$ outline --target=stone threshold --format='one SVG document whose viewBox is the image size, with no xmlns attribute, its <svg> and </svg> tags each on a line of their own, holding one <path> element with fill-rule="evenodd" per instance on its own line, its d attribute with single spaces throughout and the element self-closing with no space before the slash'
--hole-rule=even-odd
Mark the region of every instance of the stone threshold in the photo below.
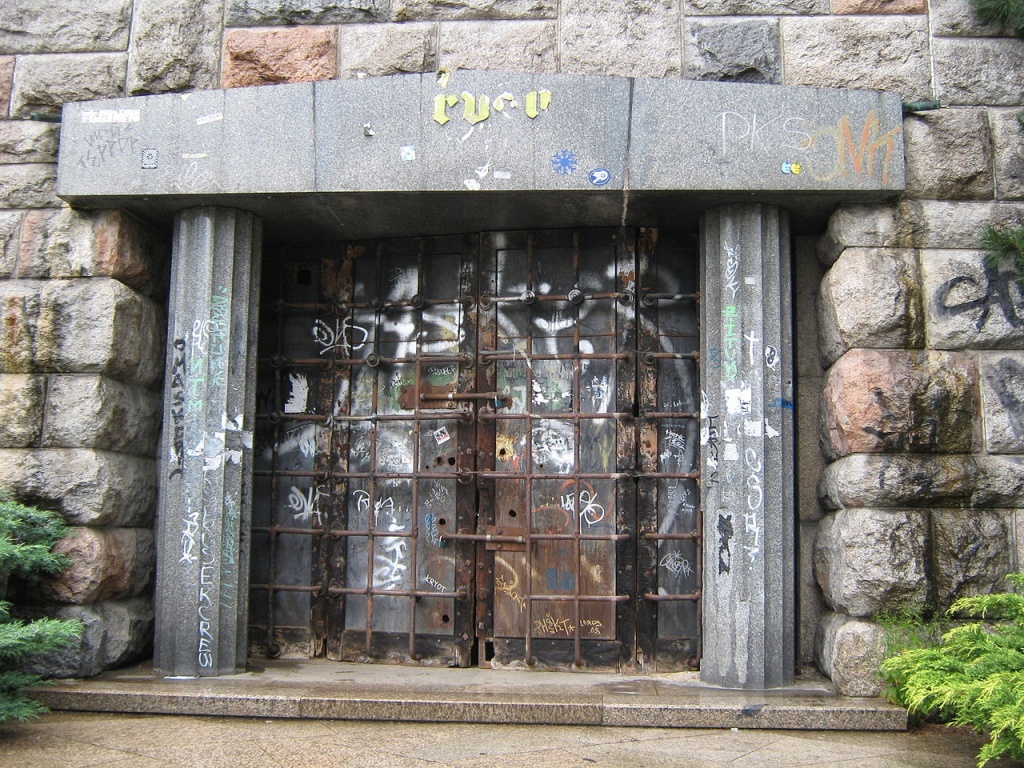
<svg viewBox="0 0 1024 768">
<path fill-rule="evenodd" d="M 695 673 L 661 673 L 636 677 L 611 673 L 429 668 L 343 663 L 320 660 L 260 661 L 259 666 L 231 677 L 174 679 L 155 677 L 149 663 L 83 680 L 64 680 L 32 689 L 31 695 L 53 710 L 275 718 L 612 726 L 641 727 L 901 731 L 907 728 L 907 712 L 882 700 L 839 697 L 824 678 L 803 674 L 792 687 L 764 692 L 735 691 L 702 684 Z"/>
</svg>

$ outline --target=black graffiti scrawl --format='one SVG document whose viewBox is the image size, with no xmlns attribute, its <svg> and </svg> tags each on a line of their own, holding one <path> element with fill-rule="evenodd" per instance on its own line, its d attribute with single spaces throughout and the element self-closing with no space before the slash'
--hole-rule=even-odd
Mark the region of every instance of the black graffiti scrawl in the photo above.
<svg viewBox="0 0 1024 768">
<path fill-rule="evenodd" d="M 983 265 L 983 280 L 971 275 L 959 275 L 948 281 L 940 288 L 935 300 L 939 313 L 949 317 L 957 317 L 966 313 L 974 319 L 976 331 L 981 331 L 995 310 L 1000 311 L 1008 324 L 1014 328 L 1024 327 L 1024 292 L 1014 272 L 1000 269 L 997 265 L 985 261 Z M 975 294 L 974 298 L 951 302 L 951 298 L 959 289 L 965 289 Z"/>
<path fill-rule="evenodd" d="M 1003 357 L 993 367 L 987 377 L 989 383 L 1006 412 L 1014 436 L 1018 438 L 1024 437 L 1024 365 L 1009 357 Z"/>
</svg>

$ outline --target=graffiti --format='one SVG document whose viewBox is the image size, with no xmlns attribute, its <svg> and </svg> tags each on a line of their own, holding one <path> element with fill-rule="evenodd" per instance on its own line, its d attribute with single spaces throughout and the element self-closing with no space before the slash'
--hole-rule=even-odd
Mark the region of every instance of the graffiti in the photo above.
<svg viewBox="0 0 1024 768">
<path fill-rule="evenodd" d="M 1024 303 L 1024 293 L 1014 273 L 1008 270 L 1000 270 L 997 265 L 986 262 L 982 263 L 982 281 L 973 275 L 960 274 L 941 286 L 936 297 L 936 304 L 941 314 L 954 318 L 966 314 L 974 320 L 975 329 L 980 332 L 988 322 L 994 310 L 998 310 L 1012 328 L 1024 328 L 1024 314 L 1020 311 Z"/>
<path fill-rule="evenodd" d="M 333 328 L 317 318 L 312 329 L 313 338 L 321 347 L 320 351 L 321 355 L 334 350 L 340 350 L 346 353 L 362 349 L 369 337 L 369 331 L 353 322 L 353 318 L 347 317 L 342 320 L 336 320 Z"/>
<path fill-rule="evenodd" d="M 209 342 L 209 375 L 212 386 L 221 387 L 226 386 L 227 380 L 227 331 L 230 321 L 230 300 L 225 287 L 219 287 L 210 298 L 210 321 L 206 326 Z"/>
<path fill-rule="evenodd" d="M 723 308 L 722 334 L 723 352 L 722 371 L 724 381 L 731 381 L 737 379 L 739 374 L 739 353 L 741 341 L 740 330 L 738 324 L 738 307 L 734 305 L 728 305 Z"/>
<path fill-rule="evenodd" d="M 718 551 L 718 574 L 727 574 L 731 572 L 731 552 L 730 543 L 735 534 L 732 522 L 732 515 L 719 513 L 718 517 L 717 530 L 719 538 Z"/>
<path fill-rule="evenodd" d="M 549 421 L 547 426 L 536 426 L 532 428 L 531 441 L 532 455 L 534 466 L 538 469 L 547 469 L 548 471 L 562 474 L 571 472 L 575 464 L 574 447 L 574 441 L 571 422 L 563 421 Z"/>
<path fill-rule="evenodd" d="M 193 564 L 199 559 L 194 555 L 197 544 L 196 538 L 200 528 L 200 513 L 192 508 L 192 500 L 186 496 L 184 500 L 185 506 L 185 514 L 182 520 L 181 543 L 181 556 L 178 563 Z"/>
<path fill-rule="evenodd" d="M 820 127 L 812 133 L 811 145 L 822 145 L 828 140 L 833 141 L 834 159 L 832 167 L 820 175 L 813 172 L 818 163 L 809 158 L 806 164 L 812 168 L 811 173 L 816 181 L 825 182 L 839 176 L 845 177 L 850 174 L 876 176 L 876 157 L 880 151 L 884 153 L 878 166 L 883 184 L 888 183 L 891 162 L 894 154 L 896 137 L 902 132 L 902 124 L 884 132 L 876 111 L 871 109 L 865 117 L 858 143 L 848 115 L 841 117 L 835 126 Z"/>
<path fill-rule="evenodd" d="M 769 369 L 775 371 L 780 361 L 780 355 L 776 347 L 768 344 L 764 349 L 765 365 Z"/>
<path fill-rule="evenodd" d="M 519 582 L 518 574 L 512 569 L 513 580 L 509 581 L 500 574 L 496 576 L 495 583 L 495 588 L 498 593 L 506 595 L 519 606 L 520 612 L 525 611 L 526 605 L 526 600 L 518 590 Z"/>
<path fill-rule="evenodd" d="M 290 395 L 283 408 L 284 413 L 294 413 L 301 414 L 306 412 L 309 394 L 309 386 L 308 381 L 305 375 L 300 373 L 289 373 Z"/>
<path fill-rule="evenodd" d="M 667 430 L 664 435 L 663 439 L 665 448 L 659 456 L 659 460 L 664 464 L 670 461 L 674 458 L 682 458 L 686 451 L 687 445 L 687 440 L 684 434 L 669 430 Z"/>
<path fill-rule="evenodd" d="M 449 588 L 431 576 L 427 575 L 429 576 L 424 577 L 424 582 L 429 586 L 439 592 L 446 592 L 450 591 Z"/>
<path fill-rule="evenodd" d="M 450 498 L 450 490 L 441 481 L 434 481 L 431 486 L 424 500 L 426 506 L 432 508 L 436 506 L 447 506 Z"/>
<path fill-rule="evenodd" d="M 572 635 L 575 631 L 575 626 L 567 619 L 556 619 L 550 614 L 545 614 L 544 617 L 533 620 L 533 632 L 541 634 L 559 634 Z"/>
<path fill-rule="evenodd" d="M 659 565 L 666 568 L 672 575 L 688 577 L 694 573 L 693 567 L 690 561 L 677 552 L 669 552 L 660 560 Z"/>
<path fill-rule="evenodd" d="M 505 92 L 493 98 L 486 95 L 475 96 L 463 90 L 460 95 L 448 94 L 438 94 L 434 96 L 432 119 L 440 125 L 446 125 L 452 118 L 448 116 L 448 109 L 456 107 L 461 99 L 464 105 L 462 118 L 474 126 L 486 120 L 491 116 L 491 112 L 508 114 L 507 110 L 520 109 L 520 104 L 513 94 Z M 552 94 L 550 90 L 528 91 L 524 99 L 523 110 L 529 119 L 535 119 L 542 111 L 546 111 L 551 104 Z"/>
<path fill-rule="evenodd" d="M 762 531 L 758 518 L 758 512 L 762 508 L 764 499 L 763 485 L 763 465 L 756 451 L 752 448 L 747 448 L 744 454 L 745 463 L 749 473 L 746 479 L 747 495 L 747 510 L 744 514 L 744 520 L 745 532 L 750 535 L 752 543 L 744 546 L 752 564 L 760 553 Z"/>
<path fill-rule="evenodd" d="M 177 185 L 182 191 L 189 192 L 193 192 L 209 186 L 213 178 L 212 172 L 200 169 L 197 161 L 192 161 L 189 165 L 184 168 L 177 181 Z"/>
<path fill-rule="evenodd" d="M 552 170 L 559 175 L 568 175 L 573 173 L 579 167 L 579 159 L 577 154 L 571 150 L 563 149 L 555 153 L 551 158 Z"/>
<path fill-rule="evenodd" d="M 88 147 L 78 160 L 78 166 L 84 169 L 99 167 L 111 159 L 134 155 L 140 139 L 134 135 L 134 126 L 126 125 L 115 125 L 110 127 L 99 129 L 87 136 L 85 140 Z M 83 119 L 83 122 L 116 122 L 105 120 L 87 121 Z M 83 112 L 83 117 L 87 112 Z"/>
<path fill-rule="evenodd" d="M 323 525 L 322 513 L 319 507 L 320 501 L 323 497 L 330 496 L 325 486 L 321 485 L 314 488 L 310 487 L 305 494 L 295 486 L 291 487 L 286 504 L 287 508 L 293 512 L 293 518 L 304 522 L 308 522 L 315 518 L 317 527 Z"/>
<path fill-rule="evenodd" d="M 995 392 L 1008 417 L 1011 430 L 1016 437 L 1024 437 L 1024 366 L 1009 357 L 1004 357 L 994 365 L 991 374 L 986 377 Z"/>
<path fill-rule="evenodd" d="M 170 387 L 171 395 L 170 412 L 173 429 L 171 443 L 171 451 L 170 462 L 173 468 L 168 477 L 172 478 L 182 475 L 185 452 L 185 426 L 184 422 L 185 408 L 185 382 L 187 374 L 185 349 L 187 344 L 184 339 L 178 338 L 173 343 L 173 351 L 170 375 Z"/>
<path fill-rule="evenodd" d="M 200 563 L 197 608 L 198 628 L 198 637 L 197 660 L 200 667 L 208 668 L 213 666 L 213 653 L 217 645 L 213 632 L 213 623 L 206 614 L 207 610 L 217 608 L 211 593 L 216 587 L 216 577 L 221 573 L 217 561 L 218 548 L 216 544 L 215 515 L 204 505 L 201 516 L 200 549 Z"/>
<path fill-rule="evenodd" d="M 580 619 L 580 626 L 588 628 L 588 634 L 595 635 L 600 635 L 603 629 L 603 622 L 599 620 Z"/>
<path fill-rule="evenodd" d="M 443 542 L 441 538 L 436 516 L 432 513 L 427 513 L 424 517 L 424 524 L 426 528 L 427 538 L 428 543 L 434 546 L 439 547 L 443 546 Z"/>
<path fill-rule="evenodd" d="M 727 254 L 726 265 L 726 288 L 731 292 L 731 298 L 735 300 L 739 289 L 739 284 L 737 280 L 737 276 L 740 263 L 739 258 L 739 247 L 734 245 L 726 244 L 723 247 Z"/>
</svg>

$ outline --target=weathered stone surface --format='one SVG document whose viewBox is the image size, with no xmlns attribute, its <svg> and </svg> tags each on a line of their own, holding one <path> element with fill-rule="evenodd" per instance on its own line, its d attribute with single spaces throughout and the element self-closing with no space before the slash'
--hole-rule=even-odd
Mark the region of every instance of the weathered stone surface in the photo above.
<svg viewBox="0 0 1024 768">
<path fill-rule="evenodd" d="M 951 250 L 925 250 L 920 253 L 927 334 L 930 346 L 941 349 L 1019 347 L 1024 340 L 1024 291 L 1016 281 L 1015 273 L 1010 268 L 988 263 L 983 251 Z"/>
<path fill-rule="evenodd" d="M 39 3 L 32 0 L 5 0 L 3 14 L 0 18 L 0 53 L 41 53 L 122 51 L 127 48 L 131 12 L 131 0 L 91 0 L 87 3 Z"/>
<path fill-rule="evenodd" d="M 696 19 L 687 21 L 684 54 L 684 76 L 689 79 L 768 83 L 778 83 L 781 79 L 781 63 L 778 19 L 767 19 Z"/>
<path fill-rule="evenodd" d="M 0 374 L 0 414 L 4 414 L 0 421 L 0 448 L 24 448 L 38 445 L 43 418 L 43 407 L 45 395 L 45 377 L 20 374 Z"/>
<path fill-rule="evenodd" d="M 123 96 L 128 54 L 118 53 L 83 53 L 79 54 L 52 54 L 21 57 L 17 69 L 17 76 L 11 98 L 11 115 L 17 117 L 24 117 L 35 111 L 58 114 L 64 103 Z"/>
<path fill-rule="evenodd" d="M 928 58 L 928 32 L 926 19 L 904 16 L 874 17 L 826 17 L 782 18 L 783 53 L 786 63 L 785 84 L 845 88 L 868 88 L 898 92 L 906 100 L 926 99 L 931 95 L 931 73 Z"/>
<path fill-rule="evenodd" d="M 929 4 L 933 34 L 937 37 L 957 37 L 1014 36 L 1014 30 L 1009 26 L 985 24 L 978 21 L 970 0 L 930 0 Z"/>
<path fill-rule="evenodd" d="M 720 16 L 776 15 L 815 15 L 829 12 L 829 0 L 684 0 L 684 13 L 686 17 L 703 15 Z"/>
<path fill-rule="evenodd" d="M 135 597 L 144 593 L 152 582 L 155 559 L 153 532 L 147 529 L 137 528 L 108 528 L 74 527 L 68 535 L 54 546 L 54 551 L 66 555 L 72 563 L 64 572 L 41 581 L 40 594 L 45 600 L 81 605 L 125 597 Z"/>
<path fill-rule="evenodd" d="M 331 79 L 337 75 L 337 27 L 307 27 L 256 29 L 229 29 L 225 36 L 222 82 L 224 88 L 285 83 L 295 83 Z"/>
<path fill-rule="evenodd" d="M 140 94 L 216 88 L 219 84 L 221 38 L 225 0 L 134 0 L 134 15 L 131 44 L 132 54 L 127 77 L 128 94 Z"/>
<path fill-rule="evenodd" d="M 974 447 L 974 418 L 977 411 L 975 397 L 977 378 L 973 356 L 966 353 L 918 352 L 906 350 L 872 350 L 856 349 L 846 353 L 830 370 L 823 394 L 822 443 L 830 459 L 856 452 L 920 452 L 967 453 Z"/>
<path fill-rule="evenodd" d="M 837 14 L 919 14 L 926 13 L 927 7 L 925 0 L 832 0 L 832 13 Z"/>
<path fill-rule="evenodd" d="M 83 449 L 52 449 L 38 450 L 0 449 L 0 487 L 7 487 L 18 497 L 58 510 L 71 524 L 102 526 L 147 526 L 152 524 L 156 495 L 156 468 L 153 460 L 123 454 Z"/>
<path fill-rule="evenodd" d="M 818 241 L 818 257 L 823 263 L 831 265 L 847 247 L 861 247 L 874 248 L 894 245 L 897 231 L 897 209 L 891 204 L 844 204 L 837 208 L 829 220 L 826 232 Z"/>
<path fill-rule="evenodd" d="M 19 163 L 47 163 L 56 161 L 59 127 L 51 123 L 22 121 L 0 121 L 0 164 Z"/>
<path fill-rule="evenodd" d="M 935 591 L 935 603 L 938 608 L 947 609 L 957 598 L 1005 590 L 1009 587 L 1004 576 L 1011 571 L 1010 534 L 1010 520 L 1007 512 L 974 510 L 932 510 L 932 564 L 931 573 Z"/>
<path fill-rule="evenodd" d="M 441 3 L 434 0 L 392 0 L 391 9 L 392 18 L 396 21 L 435 20 L 537 19 L 552 19 L 558 16 L 558 0 L 445 0 Z"/>
<path fill-rule="evenodd" d="M 385 24 L 347 25 L 339 29 L 339 77 L 368 76 L 378 76 L 416 72 L 425 72 L 437 69 L 436 53 L 438 32 L 436 23 L 410 23 L 401 25 Z"/>
<path fill-rule="evenodd" d="M 851 348 L 912 348 L 924 346 L 922 301 L 916 255 L 911 249 L 859 248 L 846 248 L 822 281 L 818 298 L 819 348 L 827 366 Z"/>
<path fill-rule="evenodd" d="M 29 373 L 34 371 L 35 333 L 40 309 L 39 286 L 37 282 L 4 280 L 0 282 L 0 373 Z"/>
<path fill-rule="evenodd" d="M 983 353 L 979 354 L 981 370 L 983 414 L 986 448 L 989 453 L 1024 454 L 1024 352 L 1000 352 L 996 353 Z"/>
<path fill-rule="evenodd" d="M 798 662 L 802 664 L 813 664 L 816 658 L 815 643 L 816 628 L 820 619 L 826 610 L 820 589 L 814 576 L 813 565 L 813 545 L 817 528 L 817 522 L 801 522 L 797 536 L 799 561 L 797 570 L 798 580 L 798 614 L 800 618 L 798 628 Z"/>
<path fill-rule="evenodd" d="M 1024 102 L 1024 48 L 1018 39 L 948 38 L 935 38 L 932 43 L 938 97 L 944 105 L 977 105 L 1016 106 Z"/>
<path fill-rule="evenodd" d="M 858 620 L 840 613 L 829 613 L 819 621 L 816 640 L 817 656 L 820 671 L 831 678 L 839 695 L 858 697 L 877 697 L 881 692 L 881 682 L 877 675 L 881 662 L 885 657 L 885 632 L 880 626 L 872 622 Z"/>
<path fill-rule="evenodd" d="M 1004 508 L 1024 505 L 1024 457 L 1010 456 L 910 454 L 851 454 L 828 465 L 819 482 L 819 496 L 827 510 L 854 507 L 894 508 L 909 507 L 965 507 Z"/>
<path fill-rule="evenodd" d="M 1015 227 L 1024 226 L 1024 204 L 1012 202 L 1001 203 L 989 202 L 961 202 L 918 200 L 903 200 L 899 202 L 898 231 L 894 240 L 901 247 L 910 247 L 948 249 L 977 249 L 982 247 L 981 237 L 986 225 Z"/>
<path fill-rule="evenodd" d="M 13 277 L 16 269 L 20 240 L 20 233 L 23 216 L 21 211 L 0 211 L 0 279 L 8 279 Z"/>
<path fill-rule="evenodd" d="M 158 393 L 101 376 L 91 375 L 54 375 L 49 378 L 45 415 L 45 424 L 41 445 L 46 448 L 95 448 L 146 456 L 155 456 L 161 415 L 161 400 Z"/>
<path fill-rule="evenodd" d="M 987 116 L 983 109 L 944 109 L 910 116 L 904 122 L 904 134 L 906 157 L 906 183 L 908 195 L 928 199 L 991 199 L 994 195 L 992 147 Z"/>
<path fill-rule="evenodd" d="M 229 0 L 226 24 L 231 27 L 244 26 L 341 24 L 380 21 L 387 15 L 388 4 L 386 0 Z"/>
<path fill-rule="evenodd" d="M 440 23 L 439 28 L 439 66 L 449 69 L 491 70 L 553 73 L 557 70 L 556 23 L 552 21 L 511 21 L 507 22 L 480 22 Z"/>
<path fill-rule="evenodd" d="M 1024 126 L 1020 121 L 1021 109 L 1009 110 L 989 110 L 989 116 L 991 121 L 995 158 L 995 182 L 997 198 L 1019 200 L 1024 198 Z"/>
<path fill-rule="evenodd" d="M 819 525 L 814 554 L 815 573 L 828 605 L 836 611 L 862 617 L 879 612 L 894 612 L 902 609 L 922 607 L 928 599 L 929 587 L 926 571 L 926 557 L 928 533 L 928 512 L 921 510 L 853 508 L 844 509 L 825 517 Z"/>
<path fill-rule="evenodd" d="M 19 609 L 19 616 L 30 619 L 48 616 L 60 619 L 81 621 L 84 626 L 83 635 L 76 644 L 60 651 L 35 658 L 30 663 L 20 664 L 19 668 L 31 673 L 60 678 L 94 676 L 105 670 L 115 668 L 145 658 L 151 648 L 153 631 L 153 613 L 150 600 L 145 597 L 106 601 L 86 606 L 48 606 Z"/>
<path fill-rule="evenodd" d="M 9 115 L 11 93 L 13 89 L 13 80 L 15 61 L 14 56 L 0 56 L 0 119 L 5 118 Z"/>
<path fill-rule="evenodd" d="M 0 165 L 0 207 L 13 209 L 20 208 L 55 208 L 65 204 L 55 196 L 56 166 L 52 164 L 39 164 Z"/>
<path fill-rule="evenodd" d="M 620 75 L 634 77 L 662 77 L 679 76 L 681 68 L 680 0 L 636 0 L 625 5 L 618 0 L 563 0 L 559 30 L 561 50 L 560 71 L 577 74 Z"/>
<path fill-rule="evenodd" d="M 95 276 L 112 277 L 146 294 L 162 298 L 166 291 L 168 266 L 168 246 L 160 235 L 131 215 L 120 211 L 78 212 L 65 207 L 56 211 L 31 211 L 26 214 L 21 236 L 20 252 L 16 275 L 23 278 L 62 278 Z"/>
</svg>

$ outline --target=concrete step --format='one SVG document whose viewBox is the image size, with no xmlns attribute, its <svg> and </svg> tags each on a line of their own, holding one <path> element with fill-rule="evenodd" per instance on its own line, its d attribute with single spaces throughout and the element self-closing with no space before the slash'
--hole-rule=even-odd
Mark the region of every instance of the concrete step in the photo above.
<svg viewBox="0 0 1024 768">
<path fill-rule="evenodd" d="M 608 673 L 429 668 L 341 663 L 318 660 L 276 660 L 231 677 L 174 679 L 155 677 L 149 664 L 115 671 L 87 680 L 63 680 L 33 689 L 32 695 L 54 710 L 279 718 L 438 722 L 630 726 L 649 727 L 899 731 L 907 728 L 906 711 L 879 699 L 854 699 L 837 696 L 824 678 L 804 674 L 793 687 L 762 692 L 726 690 L 702 684 L 695 673 L 662 673 L 638 677 Z"/>
</svg>

